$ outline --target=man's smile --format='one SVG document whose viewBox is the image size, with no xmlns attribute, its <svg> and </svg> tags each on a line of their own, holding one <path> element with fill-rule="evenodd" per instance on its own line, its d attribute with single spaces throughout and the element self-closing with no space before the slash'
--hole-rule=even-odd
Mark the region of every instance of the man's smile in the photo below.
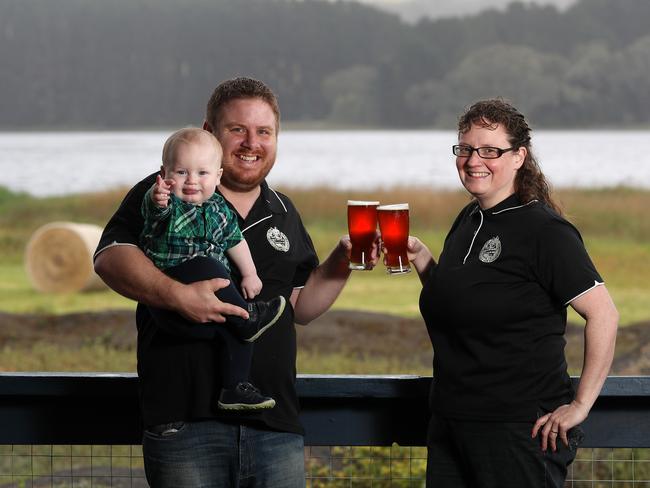
<svg viewBox="0 0 650 488">
<path fill-rule="evenodd" d="M 260 156 L 241 154 L 237 154 L 236 157 L 242 161 L 245 162 L 253 162 L 258 160 Z"/>
</svg>

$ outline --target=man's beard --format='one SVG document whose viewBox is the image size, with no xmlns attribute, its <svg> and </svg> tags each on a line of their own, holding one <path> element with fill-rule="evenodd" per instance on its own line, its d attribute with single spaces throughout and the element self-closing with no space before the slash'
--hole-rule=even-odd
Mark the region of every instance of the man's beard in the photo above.
<svg viewBox="0 0 650 488">
<path fill-rule="evenodd" d="M 270 172 L 275 162 L 273 162 L 253 173 L 241 171 L 237 168 L 230 172 L 228 167 L 224 167 L 224 171 L 221 178 L 221 185 L 233 191 L 246 192 L 253 190 L 261 184 Z"/>
</svg>

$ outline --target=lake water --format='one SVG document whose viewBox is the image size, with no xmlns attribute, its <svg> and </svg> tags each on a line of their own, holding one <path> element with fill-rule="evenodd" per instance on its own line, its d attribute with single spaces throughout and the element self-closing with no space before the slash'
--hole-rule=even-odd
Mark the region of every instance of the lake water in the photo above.
<svg viewBox="0 0 650 488">
<path fill-rule="evenodd" d="M 285 131 L 280 133 L 278 158 L 268 182 L 276 186 L 310 187 L 322 185 L 340 189 L 373 189 L 404 185 L 446 189 L 460 188 L 451 149 L 457 138 L 454 131 Z M 56 132 L 0 133 L 0 166 L 3 176 L 1 185 L 16 191 L 23 191 L 36 196 L 58 195 L 100 190 L 135 184 L 144 176 L 158 169 L 162 145 L 171 131 L 144 131 L 140 132 Z M 534 148 L 545 174 L 556 188 L 575 187 L 584 188 L 626 186 L 650 189 L 650 153 L 647 149 L 650 138 L 650 131 L 535 131 Z"/>
</svg>

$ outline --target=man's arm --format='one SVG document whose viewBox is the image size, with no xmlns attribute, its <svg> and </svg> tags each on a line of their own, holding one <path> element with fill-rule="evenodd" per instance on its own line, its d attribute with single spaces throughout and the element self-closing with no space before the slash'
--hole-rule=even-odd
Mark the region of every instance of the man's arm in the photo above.
<svg viewBox="0 0 650 488">
<path fill-rule="evenodd" d="M 351 244 L 347 236 L 342 238 L 327 259 L 312 271 L 303 289 L 295 289 L 290 299 L 294 307 L 294 321 L 299 324 L 306 325 L 329 309 L 344 287 L 350 275 L 349 264 Z M 378 261 L 376 244 L 373 250 L 373 265 Z"/>
<path fill-rule="evenodd" d="M 223 280 L 212 280 L 185 285 L 171 279 L 158 269 L 137 246 L 144 224 L 141 208 L 146 192 L 154 185 L 158 174 L 153 173 L 134 186 L 128 193 L 105 227 L 94 257 L 95 271 L 112 289 L 127 297 L 147 305 L 174 310 L 196 323 L 210 321 L 223 322 L 222 312 L 247 317 L 245 310 L 220 302 L 213 292 L 225 286 Z"/>
<path fill-rule="evenodd" d="M 224 314 L 236 315 L 246 318 L 247 312 L 236 306 L 222 302 L 214 295 L 216 291 L 228 285 L 227 280 L 217 278 L 185 285 L 170 278 L 157 268 L 153 264 L 138 247 L 131 245 L 114 245 L 104 249 L 96 256 L 94 266 L 97 273 L 111 288 L 122 295 L 147 305 L 174 310 L 193 322 L 225 322 Z"/>
</svg>

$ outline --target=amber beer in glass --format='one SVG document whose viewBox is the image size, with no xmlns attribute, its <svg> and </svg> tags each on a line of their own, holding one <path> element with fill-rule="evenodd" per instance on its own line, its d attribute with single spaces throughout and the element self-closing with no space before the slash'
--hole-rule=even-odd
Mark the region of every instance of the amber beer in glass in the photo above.
<svg viewBox="0 0 650 488">
<path fill-rule="evenodd" d="M 386 249 L 385 260 L 388 274 L 398 274 L 409 273 L 411 270 L 407 254 L 407 247 L 409 232 L 409 207 L 407 203 L 402 204 L 388 205 L 378 206 L 377 211 L 379 224 L 382 240 Z"/>
<path fill-rule="evenodd" d="M 372 246 L 376 236 L 377 218 L 377 211 L 378 201 L 362 201 L 348 200 L 348 227 L 352 248 L 349 269 L 356 270 L 368 270 L 372 269 L 370 262 Z"/>
</svg>

